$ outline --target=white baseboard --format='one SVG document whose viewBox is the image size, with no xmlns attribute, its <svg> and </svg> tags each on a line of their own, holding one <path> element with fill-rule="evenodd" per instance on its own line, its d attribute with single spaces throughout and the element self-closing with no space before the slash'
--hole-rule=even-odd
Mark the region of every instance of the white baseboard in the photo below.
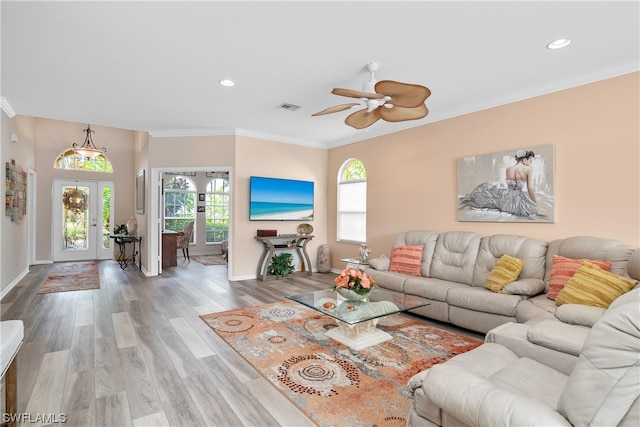
<svg viewBox="0 0 640 427">
<path fill-rule="evenodd" d="M 1 291 L 0 295 L 0 301 L 22 280 L 28 273 L 29 272 L 29 268 L 28 267 L 20 273 L 6 288 Z"/>
</svg>

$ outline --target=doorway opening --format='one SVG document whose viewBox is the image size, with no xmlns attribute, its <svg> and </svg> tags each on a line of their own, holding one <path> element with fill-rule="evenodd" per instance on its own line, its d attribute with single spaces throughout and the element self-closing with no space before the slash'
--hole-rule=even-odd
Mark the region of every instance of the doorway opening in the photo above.
<svg viewBox="0 0 640 427">
<path fill-rule="evenodd" d="M 157 190 L 151 191 L 150 198 L 149 236 L 148 243 L 150 259 L 148 271 L 149 275 L 161 274 L 163 269 L 163 256 L 167 257 L 163 250 L 163 236 L 168 230 L 181 231 L 186 222 L 194 221 L 194 228 L 189 248 L 190 256 L 226 254 L 227 268 L 227 277 L 231 277 L 230 248 L 232 221 L 232 180 L 230 167 L 186 168 L 151 168 L 151 188 Z"/>
<path fill-rule="evenodd" d="M 113 257 L 113 243 L 110 238 L 111 225 L 113 221 L 113 214 L 114 184 L 110 181 L 92 181 L 53 179 L 53 193 L 52 214 L 53 228 L 52 253 L 54 262 L 109 259 Z"/>
</svg>

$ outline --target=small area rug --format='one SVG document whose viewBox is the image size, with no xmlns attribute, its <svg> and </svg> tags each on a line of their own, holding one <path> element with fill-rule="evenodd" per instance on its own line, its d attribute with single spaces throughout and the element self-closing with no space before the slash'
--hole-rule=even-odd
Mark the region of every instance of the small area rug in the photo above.
<svg viewBox="0 0 640 427">
<path fill-rule="evenodd" d="M 97 262 L 67 262 L 65 263 L 55 264 L 38 292 L 40 294 L 47 293 L 85 290 L 100 289 L 99 271 Z"/>
<path fill-rule="evenodd" d="M 291 301 L 275 303 L 200 316 L 213 330 L 313 421 L 320 426 L 405 426 L 410 404 L 404 390 L 409 379 L 415 374 L 435 364 L 443 362 L 453 356 L 470 350 L 480 345 L 480 341 L 423 324 L 400 315 L 392 315 L 381 319 L 377 326 L 394 336 L 392 340 L 358 351 L 353 350 L 325 336 L 325 331 L 335 327 L 335 321 L 330 317 Z"/>
<path fill-rule="evenodd" d="M 206 266 L 215 265 L 226 265 L 228 262 L 219 255 L 200 255 L 198 256 L 191 256 L 190 259 L 202 264 Z"/>
</svg>

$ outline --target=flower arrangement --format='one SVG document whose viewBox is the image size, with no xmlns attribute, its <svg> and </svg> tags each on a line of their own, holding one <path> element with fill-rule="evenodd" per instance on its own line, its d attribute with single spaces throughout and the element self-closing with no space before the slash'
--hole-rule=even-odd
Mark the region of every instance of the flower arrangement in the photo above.
<svg viewBox="0 0 640 427">
<path fill-rule="evenodd" d="M 333 289 L 336 290 L 343 288 L 351 290 L 360 295 L 367 295 L 372 289 L 376 287 L 376 284 L 373 278 L 369 276 L 365 273 L 359 270 L 346 268 L 334 280 L 335 285 Z"/>
</svg>

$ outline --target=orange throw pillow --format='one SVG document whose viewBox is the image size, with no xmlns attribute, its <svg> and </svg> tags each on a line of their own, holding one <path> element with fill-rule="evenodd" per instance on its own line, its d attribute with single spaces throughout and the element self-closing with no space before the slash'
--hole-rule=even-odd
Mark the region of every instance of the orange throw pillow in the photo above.
<svg viewBox="0 0 640 427">
<path fill-rule="evenodd" d="M 393 246 L 389 271 L 406 274 L 414 276 L 421 276 L 421 267 L 423 251 L 424 247 L 421 245 L 407 245 L 403 246 Z"/>
<path fill-rule="evenodd" d="M 603 261 L 584 259 L 573 259 L 557 255 L 553 255 L 552 266 L 550 274 L 550 280 L 547 295 L 548 299 L 555 300 L 559 292 L 563 289 L 566 284 L 585 261 L 596 265 L 606 271 L 610 271 L 611 263 L 610 261 Z"/>
</svg>

